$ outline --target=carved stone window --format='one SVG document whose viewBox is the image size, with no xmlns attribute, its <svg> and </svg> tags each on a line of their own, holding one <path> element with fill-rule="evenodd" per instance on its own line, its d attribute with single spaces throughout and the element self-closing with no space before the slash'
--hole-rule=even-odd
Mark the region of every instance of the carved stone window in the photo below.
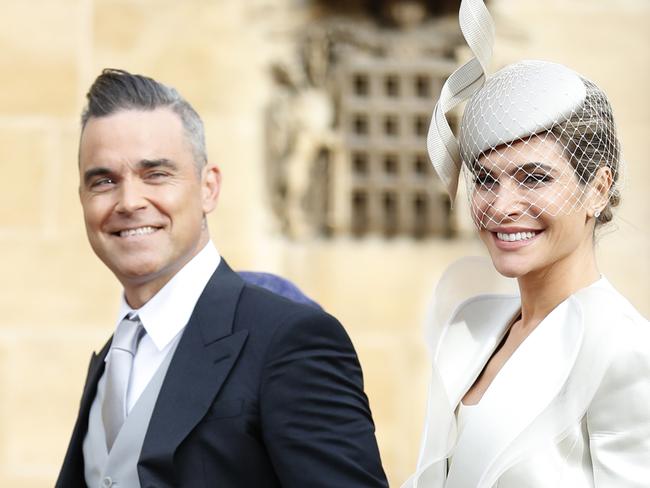
<svg viewBox="0 0 650 488">
<path fill-rule="evenodd" d="M 339 102 L 342 120 L 356 120 L 362 112 L 366 117 L 367 130 L 361 138 L 358 130 L 341 132 L 344 150 L 352 161 L 354 187 L 350 189 L 354 194 L 350 220 L 354 235 L 376 234 L 387 237 L 402 235 L 420 238 L 437 235 L 444 236 L 453 234 L 454 224 L 443 188 L 432 170 L 426 150 L 426 137 L 435 100 L 430 96 L 434 88 L 441 85 L 446 73 L 435 60 L 415 59 L 408 62 L 398 58 L 370 58 L 360 53 L 358 57 L 350 55 L 348 62 L 341 65 L 339 79 L 359 79 L 364 72 L 368 85 L 382 88 L 377 92 L 367 91 L 368 95 L 362 99 L 352 90 L 346 92 L 344 83 Z M 345 186 L 336 189 L 345 195 Z M 362 218 L 368 219 L 364 225 L 359 222 Z M 362 200 L 359 192 L 364 192 Z"/>
<path fill-rule="evenodd" d="M 301 40 L 297 64 L 291 67 L 276 66 L 275 78 L 285 89 L 269 111 L 269 152 L 273 209 L 282 223 L 282 230 L 291 237 L 352 235 L 361 238 L 368 235 L 388 237 L 407 236 L 418 238 L 453 235 L 455 224 L 444 188 L 431 168 L 426 149 L 426 138 L 433 108 L 443 82 L 459 63 L 449 55 L 463 38 L 450 30 L 444 20 L 435 16 L 440 9 L 431 2 L 413 0 L 405 7 L 397 0 L 381 0 L 383 7 L 372 10 L 367 2 L 320 2 L 326 13 L 351 15 L 349 20 L 336 19 L 310 25 Z M 413 10 L 414 4 L 421 4 L 420 10 Z"/>
</svg>

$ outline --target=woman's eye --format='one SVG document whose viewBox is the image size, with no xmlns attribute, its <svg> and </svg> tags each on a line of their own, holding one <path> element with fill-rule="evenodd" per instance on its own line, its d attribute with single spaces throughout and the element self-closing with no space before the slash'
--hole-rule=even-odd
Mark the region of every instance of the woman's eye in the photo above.
<svg viewBox="0 0 650 488">
<path fill-rule="evenodd" d="M 489 173 L 480 173 L 475 176 L 474 181 L 475 186 L 484 189 L 489 189 L 493 187 L 497 184 L 497 180 Z"/>
<path fill-rule="evenodd" d="M 552 180 L 551 176 L 545 173 L 532 173 L 530 174 L 526 174 L 523 179 L 522 183 L 528 186 L 535 186 L 546 183 L 550 182 Z"/>
</svg>

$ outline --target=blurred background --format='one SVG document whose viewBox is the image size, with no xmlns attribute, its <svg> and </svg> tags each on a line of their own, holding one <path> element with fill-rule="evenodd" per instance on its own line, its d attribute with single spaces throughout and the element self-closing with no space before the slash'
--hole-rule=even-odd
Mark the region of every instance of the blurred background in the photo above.
<svg viewBox="0 0 650 488">
<path fill-rule="evenodd" d="M 175 87 L 193 104 L 205 121 L 209 157 L 220 165 L 225 178 L 218 210 L 210 218 L 211 233 L 218 248 L 234 269 L 275 272 L 290 279 L 342 321 L 356 345 L 361 360 L 385 468 L 393 486 L 399 486 L 415 467 L 424 413 L 429 361 L 422 334 L 429 299 L 443 270 L 458 257 L 484 254 L 472 231 L 462 197 L 452 211 L 429 166 L 424 147 L 430 114 L 443 80 L 468 54 L 457 26 L 458 0 L 28 0 L 0 0 L 0 271 L 0 487 L 52 487 L 71 432 L 91 350 L 101 348 L 114 326 L 120 290 L 117 282 L 92 253 L 86 241 L 77 194 L 78 119 L 87 89 L 103 67 L 115 67 L 149 75 Z M 597 245 L 601 271 L 646 317 L 650 315 L 649 182 L 647 143 L 650 129 L 650 4 L 647 0 L 492 0 L 487 3 L 495 19 L 497 36 L 494 69 L 524 57 L 563 62 L 597 83 L 607 92 L 615 110 L 627 164 L 623 201 L 613 224 L 601 232 Z"/>
</svg>

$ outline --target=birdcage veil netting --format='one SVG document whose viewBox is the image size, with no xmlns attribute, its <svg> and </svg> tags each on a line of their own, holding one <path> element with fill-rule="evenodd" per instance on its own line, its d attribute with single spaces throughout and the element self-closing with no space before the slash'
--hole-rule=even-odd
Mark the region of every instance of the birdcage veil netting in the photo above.
<svg viewBox="0 0 650 488">
<path fill-rule="evenodd" d="M 545 61 L 522 61 L 508 66 L 492 75 L 488 74 L 494 43 L 494 26 L 490 15 L 482 0 L 462 0 L 459 15 L 461 30 L 474 56 L 449 76 L 442 89 L 434 110 L 427 138 L 427 149 L 434 168 L 453 203 L 456 196 L 460 173 L 463 172 L 474 222 L 483 228 L 528 217 L 552 216 L 585 210 L 603 224 L 611 219 L 611 207 L 618 203 L 621 183 L 621 156 L 611 109 L 605 94 L 594 84 L 565 66 Z M 452 130 L 449 121 L 459 105 L 467 100 L 457 136 Z"/>
<path fill-rule="evenodd" d="M 515 222 L 525 216 L 537 218 L 544 214 L 554 216 L 580 211 L 588 207 L 602 220 L 608 219 L 606 207 L 589 198 L 597 172 L 609 167 L 613 183 L 609 191 L 611 199 L 618 200 L 619 163 L 620 151 L 610 106 L 604 93 L 595 85 L 562 65 L 540 61 L 523 61 L 507 67 L 489 77 L 483 87 L 472 96 L 465 107 L 458 137 L 464 177 L 474 222 L 480 227 L 497 226 L 505 221 Z M 510 238 L 526 238 L 512 234 Z"/>
</svg>

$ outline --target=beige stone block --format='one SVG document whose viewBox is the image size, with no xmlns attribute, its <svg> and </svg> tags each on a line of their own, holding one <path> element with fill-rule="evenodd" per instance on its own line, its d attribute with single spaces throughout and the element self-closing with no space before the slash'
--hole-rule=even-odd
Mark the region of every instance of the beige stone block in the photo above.
<svg viewBox="0 0 650 488">
<path fill-rule="evenodd" d="M 107 334 L 113 326 L 114 315 L 117 311 L 120 287 L 113 276 L 93 254 L 83 236 L 63 243 L 49 242 L 24 242 L 19 245 L 0 244 L 0 265 L 6 278 L 0 294 L 0 308 L 3 312 L 2 323 L 28 324 L 45 330 L 61 326 L 80 325 L 104 327 Z"/>
<path fill-rule="evenodd" d="M 78 177 L 76 158 L 78 130 L 75 123 L 55 120 L 37 120 L 21 123 L 7 123 L 0 129 L 0 167 L 5 176 L 0 185 L 0 264 L 5 280 L 0 299 L 0 307 L 3 311 L 3 322 L 26 323 L 45 328 L 59 325 L 98 323 L 112 327 L 112 314 L 116 308 L 119 294 L 114 278 L 92 253 L 86 239 L 82 214 L 77 195 Z"/>
<path fill-rule="evenodd" d="M 265 169 L 260 148 L 264 146 L 260 121 L 250 114 L 244 114 L 238 117 L 216 116 L 211 114 L 204 118 L 209 160 L 220 167 L 222 175 L 222 185 L 217 208 L 209 218 L 211 232 L 219 249 L 233 265 L 239 265 L 254 256 L 261 242 L 266 242 L 270 228 L 268 224 L 269 212 L 265 184 Z"/>
<path fill-rule="evenodd" d="M 4 127 L 0 133 L 0 171 L 3 177 L 0 183 L 0 233 L 38 232 L 43 224 L 43 216 L 44 204 L 43 200 L 44 186 L 49 183 L 45 180 L 47 160 L 46 153 L 45 130 L 40 128 Z"/>
<path fill-rule="evenodd" d="M 259 30 L 250 28 L 250 3 L 230 0 L 215 3 L 198 0 L 179 2 L 146 0 L 137 2 L 122 0 L 98 0 L 94 2 L 93 41 L 95 48 L 95 68 L 98 72 L 102 67 L 120 67 L 152 76 L 176 87 L 203 113 L 211 111 L 236 113 L 251 107 L 259 107 L 264 93 L 259 86 L 265 82 L 260 64 L 269 50 Z"/>
<path fill-rule="evenodd" d="M 481 250 L 475 239 L 451 241 L 442 239 L 416 243 L 408 239 L 397 239 L 388 243 L 372 239 L 360 241 L 349 239 L 341 239 L 329 242 L 316 242 L 304 244 L 285 242 L 278 246 L 278 271 L 299 284 L 328 310 L 339 318 L 348 329 L 355 332 L 392 333 L 397 326 L 404 330 L 415 330 L 422 322 L 435 285 L 443 270 L 455 260 L 463 256 L 479 254 Z"/>
<path fill-rule="evenodd" d="M 51 194 L 53 202 L 56 206 L 57 220 L 57 237 L 64 239 L 77 239 L 79 235 L 85 238 L 85 231 L 83 225 L 83 215 L 78 194 L 79 182 L 78 159 L 78 148 L 80 132 L 80 124 L 76 115 L 74 119 L 61 123 L 56 134 L 57 140 L 56 150 L 58 155 L 57 170 L 59 181 L 55 191 Z"/>
<path fill-rule="evenodd" d="M 81 5 L 83 0 L 38 0 L 26 2 L 19 0 L 5 0 L 2 4 L 2 27 L 0 33 L 0 112 L 7 114 L 34 114 L 63 115 L 73 113 L 78 105 L 77 94 L 77 77 L 78 46 L 83 42 L 79 35 L 83 19 Z"/>
<path fill-rule="evenodd" d="M 43 239 L 51 240 L 69 237 L 71 208 L 79 215 L 77 189 L 77 166 L 76 159 L 78 130 L 75 124 L 56 118 L 26 117 L 3 119 L 0 123 L 0 168 L 5 176 L 0 184 L 0 239 L 26 240 Z"/>
<path fill-rule="evenodd" d="M 5 323 L 0 334 L 0 376 L 4 390 L 11 393 L 0 397 L 0 486 L 35 486 L 36 481 L 42 486 L 52 486 L 64 455 L 76 415 L 82 387 L 91 350 L 91 344 L 96 341 L 96 334 L 73 328 L 57 328 L 48 333 L 10 326 Z"/>
<path fill-rule="evenodd" d="M 391 486 L 400 486 L 415 469 L 425 413 L 428 376 L 428 357 L 422 342 L 416 335 L 404 331 L 391 334 L 368 334 L 352 335 L 363 368 L 365 389 L 369 399 L 375 423 L 377 437 L 383 464 Z"/>
</svg>

